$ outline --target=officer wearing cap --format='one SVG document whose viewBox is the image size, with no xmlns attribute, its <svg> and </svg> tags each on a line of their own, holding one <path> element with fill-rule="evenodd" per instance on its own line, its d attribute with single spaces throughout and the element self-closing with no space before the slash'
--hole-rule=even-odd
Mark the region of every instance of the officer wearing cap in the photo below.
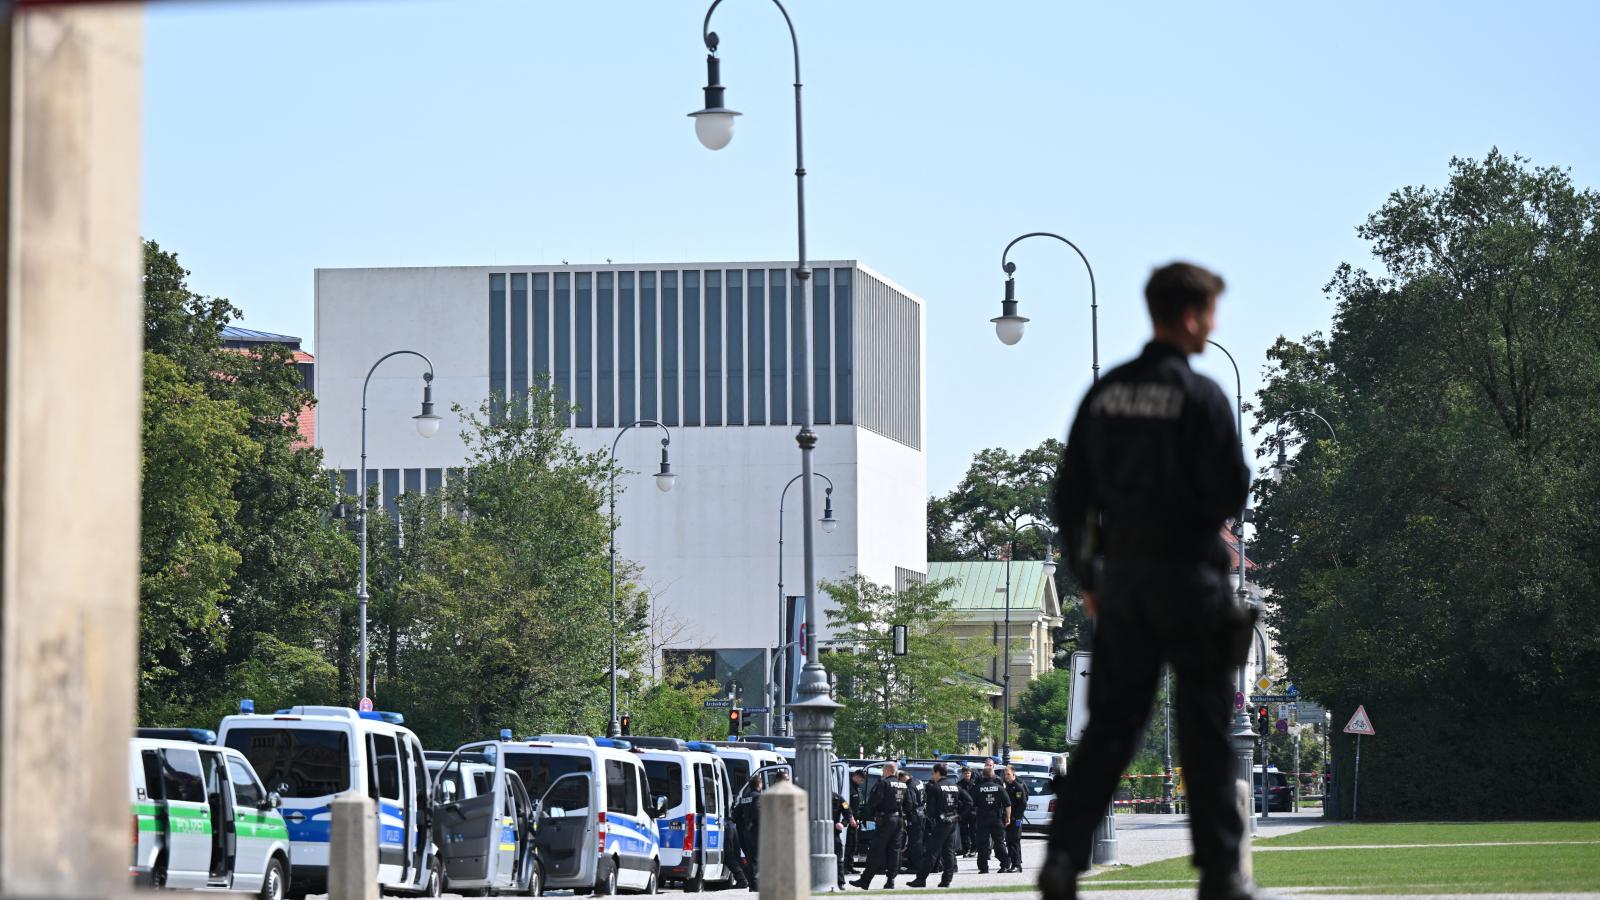
<svg viewBox="0 0 1600 900">
<path fill-rule="evenodd" d="M 1250 483 L 1230 403 L 1217 384 L 1191 370 L 1187 357 L 1205 351 L 1224 281 L 1201 267 L 1179 262 L 1155 270 L 1144 291 L 1155 335 L 1136 359 L 1112 370 L 1088 391 L 1073 422 L 1054 488 L 1054 511 L 1095 630 L 1088 727 L 1064 779 L 1058 782 L 1048 856 L 1039 881 L 1045 900 L 1073 900 L 1078 873 L 1090 867 L 1093 836 L 1126 766 L 1138 749 L 1164 665 L 1170 665 L 1178 681 L 1176 701 L 1191 811 L 1193 861 L 1201 870 L 1199 900 L 1250 900 L 1257 890 L 1241 873 L 1243 819 L 1229 739 L 1233 689 L 1231 674 L 1243 660 L 1251 636 L 1252 610 L 1234 596 L 1226 575 L 1231 560 L 1219 533 L 1225 520 L 1242 510 Z"/>
</svg>

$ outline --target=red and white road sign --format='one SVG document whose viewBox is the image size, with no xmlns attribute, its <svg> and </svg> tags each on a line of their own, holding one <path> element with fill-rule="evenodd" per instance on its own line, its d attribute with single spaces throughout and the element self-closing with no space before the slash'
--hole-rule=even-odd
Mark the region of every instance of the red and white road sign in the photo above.
<svg viewBox="0 0 1600 900">
<path fill-rule="evenodd" d="M 370 697 L 365 697 L 360 700 L 358 708 L 360 712 L 372 712 L 374 707 L 373 702 Z"/>
<path fill-rule="evenodd" d="M 1343 730 L 1346 733 L 1370 736 L 1375 736 L 1375 730 L 1363 705 L 1360 705 Z"/>
</svg>

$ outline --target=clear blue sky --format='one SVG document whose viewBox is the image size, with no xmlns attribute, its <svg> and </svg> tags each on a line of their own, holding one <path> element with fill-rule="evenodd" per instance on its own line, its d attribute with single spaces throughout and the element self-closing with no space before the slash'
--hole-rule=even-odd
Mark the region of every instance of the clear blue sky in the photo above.
<svg viewBox="0 0 1600 900">
<path fill-rule="evenodd" d="M 1033 321 L 1019 346 L 1002 347 L 987 320 L 999 313 L 1001 247 L 1022 231 L 1055 230 L 1080 243 L 1098 275 L 1103 365 L 1133 354 L 1147 330 L 1139 290 L 1151 266 L 1179 257 L 1213 266 L 1229 280 L 1216 338 L 1235 353 L 1252 396 L 1273 339 L 1327 328 L 1332 304 L 1320 291 L 1339 262 L 1369 259 L 1352 229 L 1400 185 L 1441 183 L 1451 155 L 1482 156 L 1491 146 L 1571 167 L 1579 184 L 1600 184 L 1600 137 L 1593 38 L 1600 30 L 1600 3 L 1373 2 L 1252 4 L 792 0 L 805 74 L 810 255 L 862 260 L 926 299 L 929 490 L 948 491 L 982 447 L 1024 448 L 1061 433 L 1089 380 L 1089 293 L 1082 265 L 1063 245 L 1031 240 L 1017 250 L 1019 296 Z M 794 256 L 791 76 L 787 34 L 768 0 L 727 0 L 716 15 L 729 105 L 744 112 L 733 144 L 714 154 L 698 145 L 686 114 L 702 105 L 701 0 L 350 0 L 342 2 L 152 4 L 148 9 L 144 218 L 146 234 L 179 253 L 197 290 L 231 297 L 252 327 L 312 337 L 312 268 L 338 266 L 773 259 Z M 1233 372 L 1215 352 L 1196 363 L 1233 393 Z"/>
</svg>

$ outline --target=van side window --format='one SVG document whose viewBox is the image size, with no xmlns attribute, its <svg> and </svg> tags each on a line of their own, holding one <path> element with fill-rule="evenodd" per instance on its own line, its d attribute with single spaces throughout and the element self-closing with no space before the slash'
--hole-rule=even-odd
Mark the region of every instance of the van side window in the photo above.
<svg viewBox="0 0 1600 900">
<path fill-rule="evenodd" d="M 162 760 L 162 781 L 166 798 L 170 801 L 198 803 L 206 802 L 199 757 L 197 751 L 190 749 L 163 748 L 161 752 Z"/>
<path fill-rule="evenodd" d="M 162 780 L 162 767 L 158 752 L 154 749 L 144 749 L 141 754 L 144 776 L 144 799 L 156 801 L 163 799 Z"/>
<path fill-rule="evenodd" d="M 253 774 L 243 763 L 236 759 L 228 759 L 228 777 L 232 784 L 236 807 L 254 809 L 259 808 L 264 800 L 264 792 L 257 782 Z"/>
<path fill-rule="evenodd" d="M 696 811 L 702 815 L 708 812 L 707 803 L 716 806 L 717 789 L 712 766 L 701 763 L 695 766 L 699 779 L 699 788 L 696 806 Z"/>
<path fill-rule="evenodd" d="M 215 750 L 200 750 L 201 755 L 206 795 L 209 801 L 215 801 L 220 805 L 226 779 L 223 772 L 224 764 L 221 753 Z"/>
<path fill-rule="evenodd" d="M 683 804 L 683 770 L 680 764 L 663 760 L 645 760 L 644 764 L 648 782 L 648 793 L 652 796 L 666 796 L 668 809 L 676 809 Z"/>
<path fill-rule="evenodd" d="M 372 733 L 369 737 L 373 758 L 369 761 L 370 785 L 377 795 L 386 799 L 398 801 L 402 799 L 400 783 L 400 770 L 398 746 L 393 736 Z"/>
<path fill-rule="evenodd" d="M 637 815 L 638 811 L 637 795 L 638 781 L 635 768 L 618 760 L 606 760 L 607 795 L 607 811 L 628 815 Z"/>
<path fill-rule="evenodd" d="M 588 775 L 576 775 L 572 777 L 561 778 L 549 788 L 544 797 L 544 807 L 546 811 L 557 808 L 564 809 L 567 816 L 586 815 L 590 801 L 590 783 Z"/>
</svg>

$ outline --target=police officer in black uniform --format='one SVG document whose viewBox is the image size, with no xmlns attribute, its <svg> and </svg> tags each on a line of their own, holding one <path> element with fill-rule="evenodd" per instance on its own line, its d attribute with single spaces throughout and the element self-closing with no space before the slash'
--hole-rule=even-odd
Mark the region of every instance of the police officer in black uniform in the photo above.
<svg viewBox="0 0 1600 900">
<path fill-rule="evenodd" d="M 991 845 L 998 861 L 1000 872 L 1010 870 L 1010 859 L 1005 840 L 1005 829 L 1010 820 L 1010 803 L 1002 783 L 995 775 L 994 762 L 985 762 L 982 774 L 974 779 L 972 792 L 976 809 L 975 824 L 975 842 L 977 850 L 977 872 L 988 873 Z"/>
<path fill-rule="evenodd" d="M 1002 775 L 1004 786 L 1010 806 L 1010 820 L 1005 831 L 1006 842 L 1010 863 L 1009 868 L 1001 871 L 1022 872 L 1022 822 L 1026 815 L 1028 794 L 1024 785 L 1017 779 L 1014 767 L 1007 765 L 1004 769 Z"/>
<path fill-rule="evenodd" d="M 1090 867 L 1092 840 L 1120 777 L 1139 745 L 1165 662 L 1179 681 L 1176 700 L 1189 802 L 1195 863 L 1201 870 L 1199 900 L 1244 900 L 1257 894 L 1241 871 L 1241 841 L 1244 830 L 1229 739 L 1234 673 L 1243 660 L 1251 635 L 1253 611 L 1234 597 L 1227 574 L 1230 559 L 1220 533 L 1225 520 L 1238 514 L 1246 500 L 1249 478 L 1231 404 L 1216 383 L 1192 371 L 1186 357 L 1205 351 L 1223 279 L 1192 264 L 1174 263 L 1154 271 L 1144 291 L 1155 334 L 1136 359 L 1109 372 L 1088 391 L 1072 425 L 1055 486 L 1054 512 L 1095 629 L 1088 727 L 1065 778 L 1058 783 L 1048 857 L 1039 882 L 1046 900 L 1075 898 L 1077 874 Z"/>
<path fill-rule="evenodd" d="M 926 801 L 924 785 L 907 771 L 901 771 L 898 776 L 907 787 L 911 808 L 911 815 L 907 818 L 904 833 L 904 842 L 905 850 L 902 856 L 902 871 L 915 872 L 920 868 L 924 853 L 926 825 L 925 808 Z"/>
<path fill-rule="evenodd" d="M 748 789 L 744 791 L 736 805 L 733 816 L 739 835 L 740 847 L 743 853 L 742 868 L 749 890 L 758 891 L 758 864 L 760 821 L 760 802 L 763 785 L 759 776 L 751 776 Z"/>
<path fill-rule="evenodd" d="M 958 787 L 967 797 L 967 802 L 960 813 L 960 851 L 962 856 L 971 856 L 975 853 L 976 817 L 976 799 L 973 793 L 972 769 L 963 764 L 960 768 Z"/>
<path fill-rule="evenodd" d="M 855 857 L 864 852 L 862 848 L 863 834 L 861 827 L 862 821 L 859 817 L 866 798 L 865 793 L 865 771 L 858 769 L 851 772 L 850 779 L 850 823 L 846 833 L 845 846 L 846 874 L 854 874 L 858 871 L 855 866 Z"/>
<path fill-rule="evenodd" d="M 854 822 L 849 801 L 842 795 L 836 793 L 832 795 L 835 833 L 835 853 L 837 864 L 836 880 L 838 889 L 844 890 L 848 871 L 845 853 L 845 835 Z"/>
<path fill-rule="evenodd" d="M 901 833 L 911 813 L 909 793 L 906 785 L 899 780 L 896 763 L 885 762 L 882 777 L 873 789 L 859 815 L 864 819 L 871 819 L 875 824 L 868 863 L 861 877 L 850 883 L 859 888 L 867 890 L 874 875 L 882 871 L 888 879 L 885 888 L 892 889 L 899 870 Z"/>
<path fill-rule="evenodd" d="M 909 887 L 925 887 L 928 875 L 935 869 L 941 872 L 940 887 L 949 887 L 957 868 L 955 827 L 963 811 L 971 806 L 970 797 L 965 790 L 959 787 L 955 779 L 948 777 L 948 769 L 945 763 L 935 763 L 930 782 L 925 786 L 926 798 L 925 814 L 932 829 L 927 839 L 924 857 L 916 863 L 919 867 L 917 878 L 909 883 Z"/>
</svg>

